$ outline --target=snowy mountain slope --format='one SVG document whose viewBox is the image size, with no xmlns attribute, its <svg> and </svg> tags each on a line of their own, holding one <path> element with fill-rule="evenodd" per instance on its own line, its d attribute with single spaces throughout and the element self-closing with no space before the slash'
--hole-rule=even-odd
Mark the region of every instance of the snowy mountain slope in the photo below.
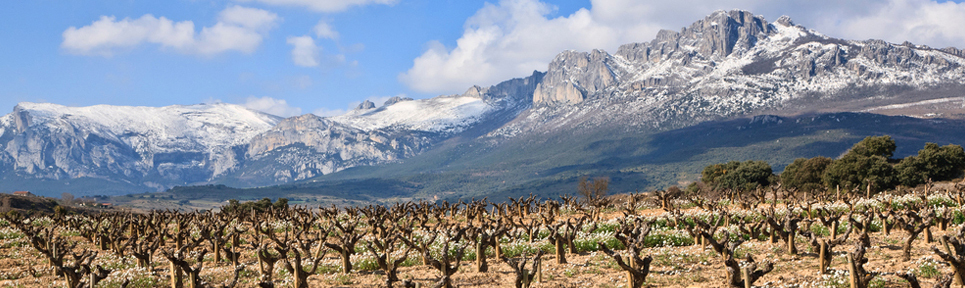
<svg viewBox="0 0 965 288">
<path fill-rule="evenodd" d="M 138 184 L 159 189 L 176 184 L 193 183 L 233 169 L 239 160 L 232 147 L 246 144 L 252 137 L 266 131 L 276 124 L 281 118 L 229 104 L 207 104 L 184 106 L 150 107 L 134 107 L 101 105 L 86 107 L 72 107 L 42 103 L 20 103 L 13 112 L 3 117 L 0 147 L 3 174 L 13 174 L 28 178 L 54 179 L 97 178 Z"/>
<path fill-rule="evenodd" d="M 369 131 L 386 128 L 429 132 L 448 133 L 458 133 L 475 123 L 481 121 L 486 113 L 491 112 L 498 108 L 477 96 L 452 95 L 416 100 L 404 101 L 373 109 L 354 110 L 344 115 L 329 118 L 333 121 L 363 130 Z"/>
<path fill-rule="evenodd" d="M 327 118 L 307 114 L 286 119 L 271 129 L 252 138 L 246 152 L 246 159 L 251 164 L 242 166 L 235 174 L 245 183 L 256 186 L 289 182 L 293 180 L 300 180 L 319 175 L 332 173 L 351 167 L 389 162 L 409 157 L 427 149 L 434 139 L 434 135 L 415 131 L 395 132 L 382 129 L 363 130 L 345 125 Z"/>
<path fill-rule="evenodd" d="M 397 162 L 432 149 L 435 144 L 460 135 L 473 135 L 482 134 L 502 125 L 530 106 L 532 93 L 543 74 L 538 72 L 528 77 L 509 80 L 487 88 L 474 86 L 461 95 L 446 95 L 422 100 L 402 99 L 390 99 L 381 107 L 375 108 L 372 102 L 360 104 L 358 109 L 341 116 L 323 118 L 308 114 L 286 119 L 270 130 L 252 138 L 246 152 L 246 162 L 233 172 L 216 181 L 235 185 L 260 186 L 284 183 L 341 171 L 347 168 Z"/>
<path fill-rule="evenodd" d="M 420 197 L 455 195 L 498 198 L 544 192 L 549 197 L 572 190 L 580 176 L 606 175 L 612 177 L 611 186 L 627 190 L 655 189 L 695 180 L 701 168 L 716 161 L 764 159 L 778 168 L 798 157 L 837 156 L 863 136 L 889 134 L 905 140 L 916 139 L 910 149 L 919 149 L 924 142 L 961 144 L 961 136 L 944 134 L 961 128 L 959 119 L 932 120 L 847 113 L 864 111 L 898 116 L 965 118 L 961 96 L 965 94 L 965 53 L 955 48 L 938 49 L 907 43 L 895 44 L 877 40 L 856 41 L 836 39 L 794 24 L 785 16 L 773 23 L 745 11 L 719 11 L 678 31 L 661 31 L 653 41 L 623 45 L 614 55 L 598 49 L 590 52 L 565 51 L 556 56 L 533 91 L 532 106 L 507 123 L 468 143 L 445 145 L 396 164 L 317 177 L 311 181 L 359 181 L 376 178 L 417 182 L 423 186 Z M 794 119 L 794 124 L 760 130 L 748 130 L 747 119 L 769 126 L 767 119 Z M 820 118 L 821 125 L 797 125 Z M 713 129 L 691 129 L 705 124 Z M 897 123 L 916 123 L 904 127 Z"/>
<path fill-rule="evenodd" d="M 878 40 L 855 41 L 832 38 L 793 23 L 789 18 L 783 17 L 772 23 L 747 11 L 719 11 L 678 31 L 663 30 L 650 42 L 625 44 L 613 55 L 603 51 L 581 52 L 569 51 L 559 54 L 550 65 L 534 96 L 534 109 L 524 112 L 520 119 L 491 133 L 496 138 L 606 125 L 620 125 L 633 130 L 681 128 L 705 121 L 725 119 L 765 111 L 782 114 L 798 114 L 806 112 L 840 112 L 865 110 L 870 105 L 887 105 L 921 101 L 937 96 L 920 95 L 913 97 L 901 96 L 903 91 L 924 91 L 965 83 L 965 61 L 961 50 L 953 48 L 937 49 L 908 43 L 893 44 Z"/>
<path fill-rule="evenodd" d="M 8 127 L 12 127 L 13 121 L 13 116 L 12 114 L 8 114 L 6 115 L 0 116 L 0 136 L 3 136 L 6 131 Z"/>
<path fill-rule="evenodd" d="M 130 144 L 138 153 L 182 151 L 186 149 L 203 151 L 245 144 L 250 138 L 271 128 L 282 119 L 279 117 L 250 110 L 241 106 L 221 103 L 184 106 L 180 105 L 161 107 L 141 107 L 100 105 L 84 107 L 69 107 L 61 105 L 45 103 L 21 103 L 15 109 L 27 114 L 30 129 L 36 126 L 44 126 L 48 129 L 62 129 L 70 126 L 87 132 Z"/>
</svg>

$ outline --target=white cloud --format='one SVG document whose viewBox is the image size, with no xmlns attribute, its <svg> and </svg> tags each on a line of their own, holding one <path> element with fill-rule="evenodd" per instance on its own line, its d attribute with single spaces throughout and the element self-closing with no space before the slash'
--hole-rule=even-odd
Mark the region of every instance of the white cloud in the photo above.
<svg viewBox="0 0 965 288">
<path fill-rule="evenodd" d="M 315 43 L 314 39 L 310 36 L 301 36 L 299 37 L 288 37 L 287 43 L 293 46 L 293 48 L 291 52 L 292 60 L 296 65 L 304 67 L 316 67 L 320 64 L 318 60 L 320 49 Z"/>
<path fill-rule="evenodd" d="M 537 70 L 545 70 L 548 62 L 559 52 L 570 49 L 585 51 L 593 49 L 615 46 L 628 41 L 625 29 L 621 27 L 611 27 L 597 21 L 590 10 L 581 9 L 566 17 L 547 18 L 556 8 L 535 0 L 504 0 L 495 5 L 488 3 L 466 22 L 463 36 L 456 43 L 456 47 L 450 49 L 438 42 L 430 42 L 427 51 L 415 60 L 412 68 L 399 76 L 400 80 L 414 90 L 425 92 L 452 93 L 459 92 L 474 84 L 487 85 L 515 77 L 526 76 Z"/>
<path fill-rule="evenodd" d="M 270 5 L 303 7 L 308 8 L 317 12 L 340 12 L 354 6 L 362 6 L 372 4 L 394 5 L 399 0 L 235 0 L 242 2 L 258 2 Z"/>
<path fill-rule="evenodd" d="M 965 17 L 965 4 L 948 1 L 943 3 L 925 0 L 893 0 L 878 6 L 873 12 L 862 17 L 844 18 L 841 23 L 839 33 L 843 35 L 861 39 L 870 38 L 884 39 L 893 42 L 902 42 L 906 40 L 919 44 L 925 44 L 940 47 L 965 47 Z"/>
<path fill-rule="evenodd" d="M 263 10 L 232 5 L 219 13 L 218 22 L 210 27 L 204 27 L 196 34 L 193 21 L 175 22 L 164 17 L 158 18 L 149 14 L 136 19 L 125 18 L 119 21 L 113 16 L 103 16 L 98 20 L 87 26 L 79 27 L 70 27 L 63 32 L 62 48 L 71 53 L 83 55 L 94 55 L 111 56 L 116 50 L 131 49 L 145 43 L 157 44 L 164 48 L 187 54 L 211 55 L 229 51 L 238 51 L 244 53 L 251 53 L 255 51 L 270 29 L 274 28 L 280 19 L 276 14 Z"/>
<path fill-rule="evenodd" d="M 321 39 L 328 39 L 337 40 L 340 34 L 325 20 L 320 20 L 313 29 L 316 36 Z"/>
<path fill-rule="evenodd" d="M 302 111 L 301 108 L 289 106 L 287 101 L 282 99 L 275 99 L 271 97 L 262 97 L 260 98 L 252 96 L 248 96 L 242 105 L 247 108 L 282 117 L 288 117 L 300 115 Z"/>
<path fill-rule="evenodd" d="M 228 24 L 232 24 L 258 31 L 264 31 L 274 27 L 278 18 L 277 14 L 264 10 L 239 6 L 238 5 L 227 8 L 219 13 L 219 21 Z"/>
<path fill-rule="evenodd" d="M 527 76 L 534 70 L 545 71 L 547 65 L 558 52 L 571 49 L 581 51 L 603 49 L 613 53 L 620 44 L 650 41 L 660 29 L 677 30 L 718 10 L 745 9 L 773 21 L 782 15 L 789 15 L 797 23 L 835 37 L 850 39 L 880 38 L 892 42 L 908 41 L 940 47 L 949 46 L 965 46 L 965 16 L 965 5 L 949 1 L 941 3 L 930 0 L 859 0 L 842 2 L 829 0 L 798 0 L 780 1 L 758 0 L 684 0 L 670 1 L 592 0 L 590 8 L 580 9 L 568 15 L 555 16 L 556 8 L 537 0 L 502 0 L 497 4 L 486 4 L 466 21 L 463 34 L 456 42 L 454 47 L 448 47 L 437 41 L 428 42 L 426 51 L 414 60 L 411 69 L 399 75 L 399 80 L 412 89 L 423 92 L 446 93 L 458 93 L 473 85 L 489 85 L 515 77 Z"/>
</svg>

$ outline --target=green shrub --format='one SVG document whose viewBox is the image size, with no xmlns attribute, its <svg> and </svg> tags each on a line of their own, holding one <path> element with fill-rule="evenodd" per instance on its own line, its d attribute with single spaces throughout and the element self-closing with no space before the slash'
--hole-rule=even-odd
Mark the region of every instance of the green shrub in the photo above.
<svg viewBox="0 0 965 288">
<path fill-rule="evenodd" d="M 718 189 L 730 189 L 742 191 L 747 191 L 752 190 L 759 186 L 768 186 L 773 175 L 771 166 L 767 162 L 761 161 L 748 161 L 742 162 L 732 161 L 724 164 L 715 164 L 707 166 L 702 173 L 702 180 L 707 183 Z"/>
</svg>

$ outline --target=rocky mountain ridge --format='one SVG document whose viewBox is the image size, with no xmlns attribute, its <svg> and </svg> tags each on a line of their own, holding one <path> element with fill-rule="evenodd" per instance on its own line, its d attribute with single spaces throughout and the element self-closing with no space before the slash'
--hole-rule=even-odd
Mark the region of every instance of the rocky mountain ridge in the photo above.
<svg viewBox="0 0 965 288">
<path fill-rule="evenodd" d="M 785 16 L 772 23 L 747 11 L 718 11 L 678 31 L 661 30 L 652 41 L 622 45 L 614 54 L 599 50 L 587 52 L 565 51 L 556 56 L 545 71 L 487 87 L 471 86 L 465 93 L 418 100 L 396 97 L 379 106 L 367 100 L 345 115 L 325 118 L 309 114 L 283 119 L 228 104 L 162 107 L 158 108 L 105 106 L 79 107 L 24 103 L 0 119 L 0 174 L 6 179 L 45 181 L 96 178 L 157 190 L 183 184 L 222 183 L 239 186 L 263 186 L 308 179 L 354 167 L 398 162 L 440 147 L 468 143 L 482 147 L 498 147 L 511 140 L 532 145 L 573 145 L 577 138 L 558 135 L 590 135 L 596 133 L 643 135 L 687 127 L 704 122 L 764 114 L 787 115 L 816 112 L 848 112 L 852 111 L 904 113 L 917 106 L 928 117 L 955 117 L 965 105 L 965 52 L 955 48 L 938 49 L 909 43 L 893 44 L 878 40 L 838 40 L 798 25 Z M 142 120 L 129 115 L 156 115 Z"/>
<path fill-rule="evenodd" d="M 174 183 L 193 183 L 232 169 L 242 160 L 233 147 L 246 145 L 251 138 L 274 127 L 283 118 L 249 110 L 232 104 L 203 104 L 187 106 L 139 107 L 101 105 L 86 107 L 72 107 L 43 103 L 21 103 L 0 120 L 0 161 L 4 178 L 16 177 L 61 180 L 80 178 L 99 178 L 133 183 L 162 190 Z"/>
<path fill-rule="evenodd" d="M 549 64 L 549 70 L 535 92 L 534 104 L 538 108 L 526 112 L 533 121 L 516 123 L 493 132 L 498 136 L 546 130 L 548 126 L 569 129 L 581 125 L 601 125 L 610 122 L 660 129 L 686 127 L 703 121 L 716 120 L 763 111 L 794 114 L 816 111 L 833 112 L 862 111 L 853 105 L 841 105 L 842 109 L 825 109 L 828 103 L 845 103 L 875 98 L 877 103 L 856 104 L 864 109 L 924 99 L 900 97 L 899 93 L 910 90 L 925 90 L 948 85 L 965 84 L 965 62 L 961 50 L 954 48 L 937 49 L 908 43 L 893 44 L 878 40 L 853 41 L 832 38 L 793 23 L 787 16 L 772 23 L 743 10 L 717 12 L 678 31 L 662 30 L 653 41 L 622 45 L 614 55 L 598 50 L 587 52 L 568 51 L 560 54 Z M 570 115 L 576 115 L 584 120 L 574 120 Z"/>
</svg>

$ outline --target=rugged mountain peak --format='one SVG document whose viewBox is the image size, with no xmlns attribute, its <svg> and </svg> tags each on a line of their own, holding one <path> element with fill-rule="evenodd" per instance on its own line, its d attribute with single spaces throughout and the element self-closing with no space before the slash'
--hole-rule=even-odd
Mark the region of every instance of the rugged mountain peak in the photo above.
<svg viewBox="0 0 965 288">
<path fill-rule="evenodd" d="M 0 172 L 21 175 L 26 178 L 55 179 L 72 179 L 82 177 L 116 180 L 131 183 L 143 181 L 143 185 L 160 189 L 171 185 L 202 181 L 236 167 L 239 160 L 232 147 L 247 144 L 252 137 L 269 129 L 282 119 L 278 117 L 253 111 L 239 105 L 223 104 L 176 105 L 163 107 L 139 107 L 100 105 L 84 107 L 71 107 L 54 104 L 25 102 L 17 105 L 0 123 L 8 128 L 0 128 Z"/>
<path fill-rule="evenodd" d="M 914 101 L 898 97 L 900 91 L 924 90 L 965 85 L 965 52 L 956 48 L 933 49 L 923 45 L 889 43 L 881 40 L 854 41 L 832 38 L 796 24 L 788 17 L 781 17 L 772 23 L 747 11 L 735 10 L 716 12 L 678 31 L 662 30 L 651 41 L 621 45 L 613 56 L 599 50 L 588 52 L 564 51 L 555 57 L 534 93 L 533 104 L 547 108 L 531 110 L 529 115 L 489 134 L 495 136 L 524 134 L 530 131 L 560 130 L 625 122 L 614 119 L 614 115 L 626 115 L 626 123 L 648 129 L 665 129 L 760 112 L 766 110 L 849 112 L 870 105 L 892 105 Z M 558 115 L 581 115 L 578 121 Z"/>
<path fill-rule="evenodd" d="M 696 22 L 690 26 L 681 30 L 678 42 L 693 45 L 700 54 L 706 57 L 725 57 L 730 54 L 736 49 L 747 49 L 755 45 L 759 39 L 772 33 L 772 28 L 762 16 L 756 16 L 747 11 L 738 10 L 730 11 L 717 11 L 704 19 Z"/>
<path fill-rule="evenodd" d="M 796 25 L 790 17 L 786 15 L 782 15 L 782 16 L 778 18 L 775 22 L 776 24 L 780 24 L 784 26 L 796 26 Z"/>
<path fill-rule="evenodd" d="M 488 88 L 483 88 L 477 85 L 473 85 L 475 86 L 470 87 L 466 92 L 461 95 L 465 97 L 483 98 L 484 95 L 488 92 Z"/>
<path fill-rule="evenodd" d="M 18 104 L 14 108 L 11 116 L 13 120 L 13 132 L 18 134 L 26 131 L 31 124 L 31 117 L 27 111 L 22 106 Z"/>
<path fill-rule="evenodd" d="M 734 54 L 738 57 L 751 50 L 760 41 L 776 33 L 777 28 L 770 24 L 761 16 L 756 16 L 749 12 L 740 10 L 717 11 L 703 19 L 683 28 L 678 32 L 662 29 L 651 42 L 626 44 L 620 47 L 616 54 L 620 60 L 601 50 L 594 50 L 590 52 L 565 51 L 556 56 L 548 66 L 546 75 L 534 93 L 534 105 L 562 105 L 579 103 L 594 95 L 622 85 L 628 80 L 636 80 L 640 86 L 651 86 L 672 85 L 686 81 L 679 73 L 651 70 L 649 66 L 665 64 L 663 69 L 675 69 L 670 67 L 688 66 L 695 62 L 720 61 Z M 649 77 L 643 79 L 622 79 L 641 72 Z M 710 70 L 714 66 L 697 68 Z M 789 19 L 784 19 L 782 23 L 791 23 Z M 655 71 L 647 74 L 647 70 Z"/>
<path fill-rule="evenodd" d="M 521 104 L 528 107 L 532 102 L 536 87 L 543 79 L 545 73 L 538 71 L 533 71 L 533 74 L 527 77 L 508 80 L 484 89 L 483 100 L 489 102 L 496 102 L 505 101 L 510 102 L 517 106 Z"/>
<path fill-rule="evenodd" d="M 536 88 L 534 95 L 534 104 L 574 104 L 582 102 L 589 93 L 595 93 L 617 83 L 616 77 L 610 70 L 606 61 L 609 56 L 605 51 L 597 50 L 590 52 L 579 52 L 570 50 L 557 55 L 549 65 L 548 71 L 543 80 Z"/>
<path fill-rule="evenodd" d="M 415 99 L 408 97 L 406 97 L 394 96 L 384 102 L 383 107 L 391 105 L 397 103 L 405 101 L 411 101 Z"/>
<path fill-rule="evenodd" d="M 376 108 L 375 104 L 372 102 L 368 100 L 365 100 L 356 107 L 355 110 L 367 110 Z"/>
<path fill-rule="evenodd" d="M 683 28 L 679 32 L 668 30 L 661 30 L 650 43 L 634 43 L 621 46 L 617 53 L 630 61 L 642 60 L 656 62 L 665 60 L 675 52 L 680 51 L 689 51 L 696 52 L 700 58 L 709 59 L 718 59 L 729 56 L 736 51 L 745 51 L 756 45 L 758 41 L 776 33 L 774 26 L 768 23 L 764 17 L 754 15 L 750 12 L 741 10 L 724 11 L 720 10 Z M 778 21 L 786 26 L 793 26 L 793 22 L 787 17 L 783 17 Z"/>
</svg>

